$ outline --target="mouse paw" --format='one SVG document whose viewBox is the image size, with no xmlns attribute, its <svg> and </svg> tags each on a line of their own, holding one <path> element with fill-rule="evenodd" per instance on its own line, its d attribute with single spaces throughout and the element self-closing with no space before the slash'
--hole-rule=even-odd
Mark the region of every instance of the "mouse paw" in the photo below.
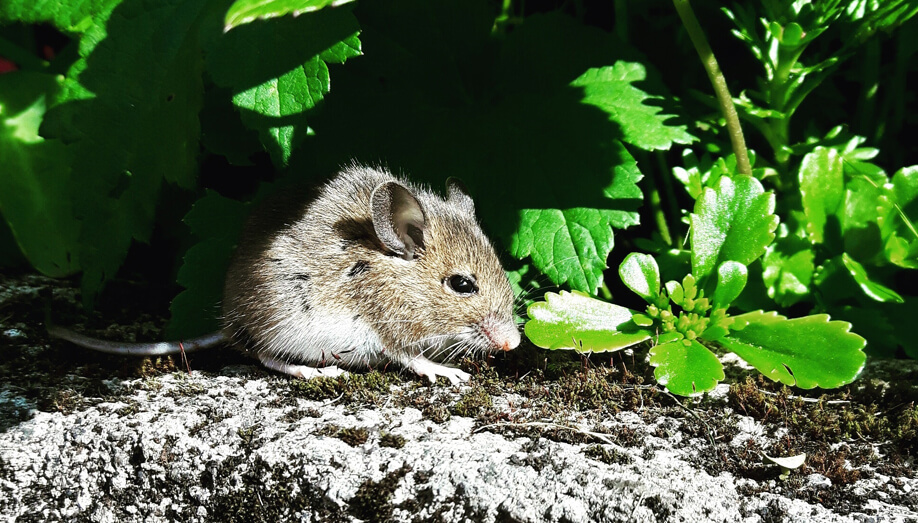
<svg viewBox="0 0 918 523">
<path fill-rule="evenodd" d="M 469 380 L 471 376 L 460 369 L 441 365 L 422 357 L 416 357 L 408 364 L 408 368 L 420 376 L 427 377 L 431 383 L 435 383 L 438 376 L 446 377 L 453 385 L 458 385 Z"/>
<path fill-rule="evenodd" d="M 265 355 L 259 355 L 260 360 L 264 366 L 272 370 L 295 377 L 303 379 L 310 379 L 318 377 L 336 377 L 349 374 L 346 371 L 336 366 L 330 366 L 319 368 L 303 365 L 293 365 Z"/>
</svg>

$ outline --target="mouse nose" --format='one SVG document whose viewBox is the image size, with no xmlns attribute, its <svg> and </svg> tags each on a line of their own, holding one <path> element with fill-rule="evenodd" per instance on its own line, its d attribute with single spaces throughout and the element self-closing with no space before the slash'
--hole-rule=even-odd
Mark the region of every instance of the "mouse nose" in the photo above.
<svg viewBox="0 0 918 523">
<path fill-rule="evenodd" d="M 482 322 L 481 326 L 484 333 L 494 348 L 499 350 L 508 351 L 517 347 L 521 340 L 519 331 L 515 323 L 512 319 L 506 320 L 500 320 L 495 315 L 489 314 Z"/>
<path fill-rule="evenodd" d="M 521 338 L 520 334 L 515 325 L 512 325 L 512 329 L 507 332 L 508 336 L 505 338 L 504 343 L 501 347 L 502 350 L 507 351 L 511 350 L 515 348 L 520 344 Z"/>
</svg>

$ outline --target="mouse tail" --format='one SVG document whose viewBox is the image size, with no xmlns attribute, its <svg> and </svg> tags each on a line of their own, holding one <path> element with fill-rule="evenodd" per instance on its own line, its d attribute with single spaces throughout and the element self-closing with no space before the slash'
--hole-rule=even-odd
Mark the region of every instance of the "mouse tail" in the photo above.
<svg viewBox="0 0 918 523">
<path fill-rule="evenodd" d="M 65 340 L 82 347 L 110 354 L 130 356 L 158 356 L 178 354 L 183 352 L 187 353 L 220 345 L 229 341 L 222 331 L 217 331 L 209 334 L 183 341 L 140 343 L 114 342 L 90 337 L 56 325 L 49 323 L 47 330 L 52 337 Z"/>
</svg>

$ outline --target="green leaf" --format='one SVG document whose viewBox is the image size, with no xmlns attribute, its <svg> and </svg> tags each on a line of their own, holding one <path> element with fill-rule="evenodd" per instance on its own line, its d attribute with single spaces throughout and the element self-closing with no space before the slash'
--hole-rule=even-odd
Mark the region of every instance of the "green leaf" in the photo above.
<svg viewBox="0 0 918 523">
<path fill-rule="evenodd" d="M 183 339 L 208 333 L 218 329 L 220 315 L 219 304 L 223 295 L 223 286 L 231 255 L 250 207 L 238 201 L 226 198 L 213 191 L 208 191 L 205 196 L 198 200 L 183 220 L 196 236 L 203 239 L 187 250 L 176 280 L 185 289 L 174 298 L 170 308 L 172 316 L 166 330 L 166 336 L 170 339 Z"/>
<path fill-rule="evenodd" d="M 652 96 L 632 85 L 646 79 L 645 67 L 641 64 L 619 61 L 610 67 L 594 68 L 588 70 L 571 83 L 572 87 L 582 88 L 584 94 L 583 103 L 595 106 L 606 112 L 610 119 L 621 126 L 623 135 L 622 140 L 646 150 L 665 150 L 671 148 L 674 143 L 689 144 L 696 139 L 688 133 L 685 125 L 666 125 L 664 121 L 674 118 L 670 115 L 658 114 L 661 109 L 648 104 L 647 100 L 657 100 L 663 97 Z"/>
<path fill-rule="evenodd" d="M 845 194 L 842 157 L 833 149 L 818 146 L 814 151 L 808 154 L 803 158 L 799 172 L 800 189 L 804 211 L 808 220 L 806 227 L 809 239 L 815 243 L 823 243 L 825 239 L 825 233 L 828 217 L 834 215 L 841 204 Z"/>
<path fill-rule="evenodd" d="M 227 11 L 224 23 L 224 30 L 228 31 L 235 27 L 249 23 L 257 19 L 266 19 L 284 16 L 289 14 L 295 17 L 302 14 L 319 10 L 331 6 L 338 6 L 354 0 L 236 0 Z"/>
<path fill-rule="evenodd" d="M 733 178 L 724 176 L 720 179 L 715 188 L 707 188 L 695 205 L 695 212 L 690 216 L 692 251 L 692 274 L 701 282 L 706 282 L 716 268 L 727 261 L 734 261 L 747 266 L 764 253 L 766 248 L 773 240 L 778 218 L 774 213 L 775 200 L 773 194 L 765 193 L 760 182 L 751 176 L 737 176 Z M 702 283 L 701 287 L 707 289 L 710 284 Z"/>
<path fill-rule="evenodd" d="M 653 257 L 647 254 L 631 253 L 624 259 L 619 268 L 619 274 L 623 282 L 627 287 L 650 303 L 654 303 L 659 296 L 661 283 L 659 268 Z"/>
<path fill-rule="evenodd" d="M 346 59 L 361 55 L 361 44 L 358 38 L 359 26 L 349 9 L 323 9 L 303 16 L 277 18 L 238 27 L 213 43 L 208 50 L 207 67 L 215 82 L 233 92 L 233 103 L 240 111 L 242 120 L 247 127 L 256 131 L 276 166 L 286 165 L 294 151 L 311 132 L 306 120 L 306 113 L 324 99 L 330 88 L 330 79 L 327 63 L 343 63 Z M 241 62 L 248 66 L 239 68 Z"/>
<path fill-rule="evenodd" d="M 4 0 L 0 5 L 0 23 L 13 22 L 27 24 L 51 23 L 62 32 L 72 34 L 78 34 L 95 30 L 95 20 L 107 20 L 108 14 L 123 0 L 68 1 Z"/>
<path fill-rule="evenodd" d="M 790 320 L 773 312 L 757 311 L 733 317 L 730 336 L 720 339 L 719 343 L 742 358 L 772 380 L 806 389 L 817 387 L 828 388 L 838 387 L 854 380 L 864 366 L 866 357 L 863 351 L 865 339 L 849 331 L 852 324 L 840 321 L 831 321 L 827 315 L 814 315 Z"/>
<path fill-rule="evenodd" d="M 815 269 L 815 253 L 810 242 L 797 236 L 790 235 L 777 238 L 768 248 L 762 260 L 763 269 L 762 276 L 767 289 L 768 296 L 781 306 L 786 307 L 805 299 L 810 293 L 810 286 L 813 280 Z"/>
<path fill-rule="evenodd" d="M 149 241 L 161 186 L 164 180 L 189 188 L 195 181 L 200 132 L 198 115 L 203 91 L 199 25 L 206 12 L 205 0 L 164 0 L 153 6 L 134 1 L 121 4 L 110 13 L 93 11 L 91 22 L 95 32 L 86 34 L 80 41 L 80 56 L 67 73 L 57 104 L 48 111 L 41 128 L 42 135 L 67 141 L 73 153 L 71 165 L 73 179 L 81 182 L 72 186 L 73 211 L 82 226 L 79 259 L 83 269 L 83 299 L 89 304 L 106 279 L 115 274 L 126 256 L 132 240 Z"/>
<path fill-rule="evenodd" d="M 635 325 L 632 320 L 633 311 L 629 309 L 595 299 L 580 293 L 571 293 L 562 290 L 560 294 L 548 293 L 544 296 L 546 301 L 532 304 L 528 309 L 529 320 L 525 327 L 526 336 L 537 346 L 550 349 L 569 349 L 581 352 L 602 352 L 619 350 L 652 338 L 652 332 Z"/>
<path fill-rule="evenodd" d="M 607 257 L 613 246 L 613 228 L 624 228 L 636 223 L 636 215 L 630 212 L 593 208 L 574 208 L 570 209 L 523 209 L 519 214 L 520 225 L 509 246 L 510 253 L 519 258 L 531 256 L 534 266 L 558 284 L 567 283 L 572 289 L 592 293 L 602 284 Z M 635 184 L 641 177 L 634 164 L 626 164 L 615 167 L 615 177 L 607 193 L 608 197 L 622 199 L 634 194 L 637 189 Z"/>
<path fill-rule="evenodd" d="M 678 395 L 687 396 L 712 390 L 725 377 L 722 364 L 714 354 L 698 342 L 693 340 L 677 339 L 669 342 L 657 344 L 650 349 L 650 364 L 655 367 L 654 376 L 658 383 L 665 386 L 671 392 Z"/>
<path fill-rule="evenodd" d="M 71 201 L 70 149 L 57 140 L 47 140 L 38 135 L 38 129 L 45 112 L 47 100 L 59 87 L 53 75 L 26 72 L 0 74 L 0 155 L 3 159 L 0 177 L 0 214 L 6 220 L 21 251 L 36 270 L 50 276 L 57 277 L 69 275 L 79 270 L 78 240 L 80 231 L 79 222 L 74 218 Z"/>
<path fill-rule="evenodd" d="M 892 179 L 892 190 L 880 199 L 884 201 L 883 207 L 889 207 L 890 211 L 885 215 L 881 213 L 877 219 L 884 241 L 884 250 L 887 260 L 899 266 L 913 269 L 918 268 L 918 213 L 918 165 L 899 169 Z"/>
<path fill-rule="evenodd" d="M 718 267 L 718 278 L 713 300 L 715 307 L 720 308 L 727 308 L 742 292 L 745 287 L 748 276 L 748 272 L 746 266 L 740 263 L 732 261 L 726 261 Z"/>
<path fill-rule="evenodd" d="M 890 302 L 903 303 L 903 299 L 899 294 L 885 286 L 871 280 L 864 267 L 858 262 L 849 256 L 848 253 L 842 253 L 842 261 L 851 276 L 867 296 L 876 301 L 883 302 Z"/>
</svg>

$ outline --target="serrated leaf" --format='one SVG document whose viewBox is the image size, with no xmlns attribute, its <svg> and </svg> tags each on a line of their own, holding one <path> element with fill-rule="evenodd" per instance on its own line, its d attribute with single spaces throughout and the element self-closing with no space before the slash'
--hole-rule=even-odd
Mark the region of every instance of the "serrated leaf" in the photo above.
<svg viewBox="0 0 918 523">
<path fill-rule="evenodd" d="M 715 289 L 713 300 L 715 307 L 722 308 L 727 308 L 742 292 L 745 287 L 747 281 L 748 273 L 746 266 L 740 263 L 733 261 L 727 261 L 720 265 L 718 269 L 717 287 Z"/>
<path fill-rule="evenodd" d="M 91 27 L 80 41 L 80 57 L 67 72 L 62 93 L 47 114 L 41 128 L 42 135 L 66 141 L 74 152 L 71 167 L 74 178 L 81 181 L 73 187 L 74 214 L 82 221 L 79 258 L 83 269 L 83 299 L 89 304 L 106 279 L 117 272 L 133 240 L 148 241 L 151 231 L 160 189 L 164 179 L 189 188 L 195 181 L 200 130 L 198 116 L 203 91 L 198 26 L 207 9 L 205 0 L 164 0 L 155 6 L 131 3 L 121 4 L 110 13 L 92 11 Z"/>
<path fill-rule="evenodd" d="M 811 242 L 822 243 L 825 239 L 825 230 L 828 217 L 835 214 L 843 200 L 845 192 L 843 169 L 843 160 L 836 150 L 818 146 L 814 151 L 808 154 L 803 158 L 799 171 L 800 190 L 804 212 L 808 220 L 806 231 Z"/>
<path fill-rule="evenodd" d="M 570 209 L 525 209 L 520 212 L 520 233 L 514 235 L 510 248 L 511 253 L 518 258 L 531 256 L 534 266 L 557 284 L 567 283 L 572 289 L 592 293 L 602 284 L 607 257 L 613 246 L 613 228 L 621 229 L 636 223 L 636 216 L 629 212 L 592 208 L 574 208 Z M 615 178 L 607 193 L 612 198 L 620 198 L 633 192 L 636 188 L 634 184 L 641 176 L 634 166 L 628 164 L 615 167 Z"/>
<path fill-rule="evenodd" d="M 268 19 L 288 15 L 296 16 L 329 7 L 339 6 L 348 3 L 354 0 L 236 0 L 227 11 L 224 20 L 224 30 L 228 31 L 233 28 L 260 19 Z"/>
<path fill-rule="evenodd" d="M 815 253 L 810 242 L 796 236 L 786 236 L 777 239 L 768 248 L 762 260 L 763 270 L 762 275 L 769 297 L 783 307 L 790 306 L 808 296 L 815 271 Z"/>
<path fill-rule="evenodd" d="M 896 172 L 891 181 L 892 185 L 891 194 L 881 197 L 885 207 L 890 209 L 888 213 L 879 215 L 877 220 L 881 228 L 881 233 L 884 239 L 884 253 L 889 261 L 899 266 L 913 269 L 918 267 L 918 165 L 903 168 Z"/>
<path fill-rule="evenodd" d="M 650 303 L 654 302 L 660 293 L 661 282 L 659 268 L 654 258 L 648 254 L 630 253 L 619 266 L 619 274 L 623 282 L 627 287 Z"/>
<path fill-rule="evenodd" d="M 727 261 L 734 261 L 747 266 L 763 254 L 773 239 L 779 218 L 774 214 L 775 199 L 773 194 L 765 193 L 760 182 L 751 176 L 738 176 L 734 178 L 723 176 L 714 188 L 707 188 L 695 205 L 695 212 L 690 216 L 692 251 L 692 273 L 705 289 L 709 289 L 708 279 L 719 265 Z"/>
<path fill-rule="evenodd" d="M 730 335 L 719 340 L 720 344 L 737 355 L 771 379 L 788 385 L 808 389 L 816 387 L 833 388 L 852 382 L 863 368 L 866 357 L 863 351 L 866 342 L 863 338 L 849 331 L 851 323 L 830 320 L 829 316 L 822 314 L 793 319 L 788 319 L 773 312 L 758 311 L 735 316 Z"/>
<path fill-rule="evenodd" d="M 78 241 L 80 231 L 79 222 L 74 219 L 70 197 L 71 193 L 70 150 L 60 141 L 43 139 L 37 132 L 45 111 L 46 101 L 59 87 L 52 75 L 26 72 L 0 74 L 0 157 L 4 158 L 0 177 L 0 216 L 5 219 L 21 251 L 35 269 L 49 276 L 58 277 L 69 275 L 79 270 Z"/>
<path fill-rule="evenodd" d="M 684 396 L 688 396 L 712 390 L 725 377 L 722 364 L 712 352 L 696 341 L 679 339 L 656 345 L 650 349 L 650 364 L 655 367 L 654 376 L 658 383 L 665 386 L 672 393 Z"/>
<path fill-rule="evenodd" d="M 665 121 L 674 117 L 660 114 L 660 107 L 654 107 L 646 102 L 662 97 L 652 96 L 633 86 L 634 82 L 644 81 L 647 76 L 643 64 L 619 61 L 610 67 L 594 68 L 587 71 L 571 83 L 572 87 L 583 88 L 583 103 L 595 106 L 606 112 L 610 118 L 621 126 L 623 135 L 621 140 L 646 150 L 665 150 L 671 148 L 674 143 L 689 144 L 696 139 L 688 133 L 685 125 L 665 125 Z"/>
<path fill-rule="evenodd" d="M 4 0 L 0 5 L 0 23 L 14 22 L 28 24 L 50 23 L 63 32 L 71 34 L 77 34 L 82 33 L 94 26 L 93 19 L 100 20 L 107 19 L 108 13 L 123 0 L 99 0 L 66 2 L 58 1 L 15 0 Z"/>
<path fill-rule="evenodd" d="M 525 332 L 528 338 L 537 346 L 550 349 L 567 349 L 582 352 L 595 352 L 616 351 L 641 342 L 650 339 L 652 334 L 649 330 L 640 328 L 632 322 L 634 311 L 620 306 L 598 300 L 582 294 L 562 291 L 558 294 L 549 292 L 545 296 L 545 302 L 536 302 L 528 307 L 528 314 L 531 319 L 526 323 Z"/>
<path fill-rule="evenodd" d="M 891 289 L 883 285 L 871 280 L 864 267 L 858 262 L 849 256 L 848 253 L 842 253 L 842 262 L 851 276 L 867 296 L 876 301 L 883 302 L 888 302 L 903 303 L 904 301 L 900 295 Z"/>
<path fill-rule="evenodd" d="M 297 17 L 283 17 L 238 27 L 213 43 L 207 55 L 207 66 L 215 82 L 233 92 L 233 101 L 247 127 L 258 132 L 261 141 L 276 166 L 285 166 L 294 151 L 312 131 L 307 124 L 306 113 L 322 100 L 331 87 L 327 63 L 342 63 L 347 59 L 361 54 L 359 27 L 349 8 L 341 9 L 324 9 Z M 248 65 L 243 68 L 239 67 L 240 62 Z"/>
</svg>

